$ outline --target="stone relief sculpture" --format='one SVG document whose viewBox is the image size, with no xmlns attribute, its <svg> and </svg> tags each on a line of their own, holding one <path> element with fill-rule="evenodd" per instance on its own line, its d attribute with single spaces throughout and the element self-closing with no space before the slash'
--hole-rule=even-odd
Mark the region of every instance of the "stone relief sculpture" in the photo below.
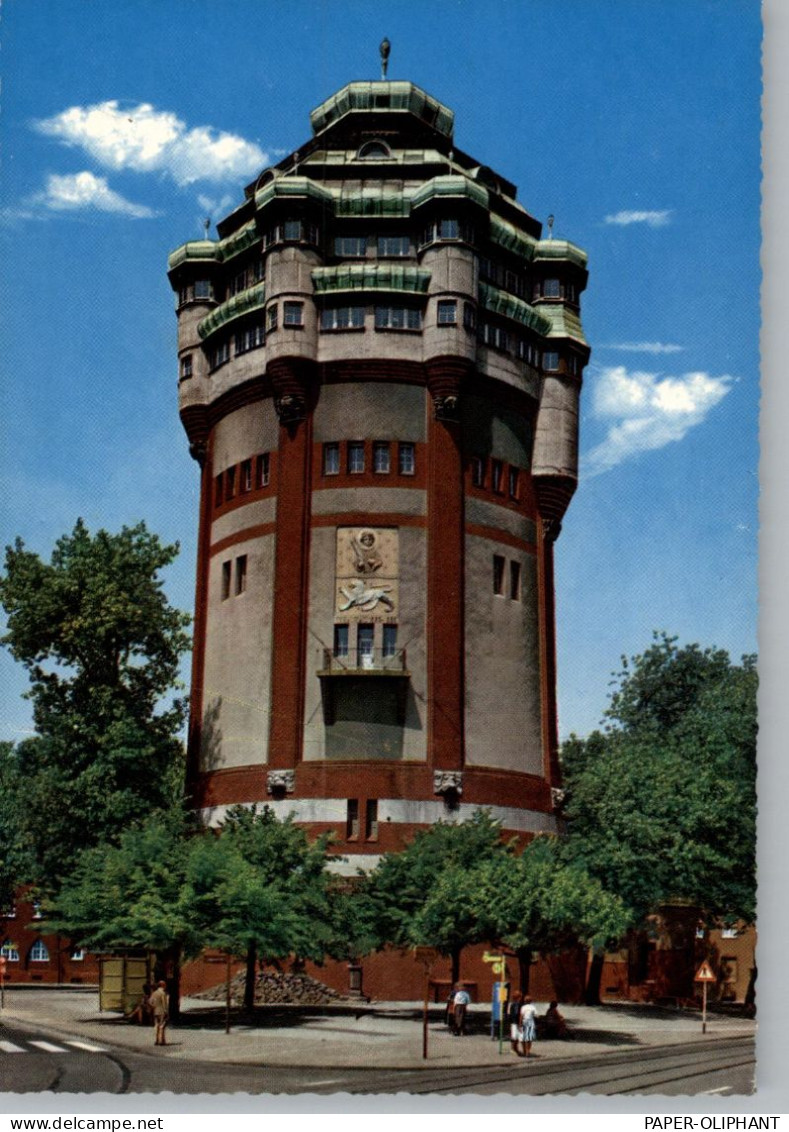
<svg viewBox="0 0 789 1132">
<path fill-rule="evenodd" d="M 346 599 L 346 603 L 339 606 L 339 611 L 344 612 L 354 607 L 366 612 L 372 611 L 380 603 L 391 612 L 394 608 L 394 604 L 386 593 L 391 590 L 392 586 L 382 586 L 375 588 L 367 588 L 365 582 L 360 579 L 356 579 L 348 585 L 340 587 L 340 591 Z"/>
</svg>

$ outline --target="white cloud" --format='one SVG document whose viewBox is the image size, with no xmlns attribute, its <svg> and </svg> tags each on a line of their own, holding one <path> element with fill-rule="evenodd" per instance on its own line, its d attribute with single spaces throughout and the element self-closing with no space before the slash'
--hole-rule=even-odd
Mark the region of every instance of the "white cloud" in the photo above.
<svg viewBox="0 0 789 1132">
<path fill-rule="evenodd" d="M 676 376 L 629 370 L 622 366 L 602 368 L 592 391 L 591 411 L 595 418 L 610 422 L 607 437 L 584 457 L 585 474 L 591 477 L 606 471 L 642 452 L 660 449 L 666 445 L 683 439 L 690 429 L 701 423 L 710 411 L 727 393 L 733 378 L 728 375 L 715 376 L 702 372 L 691 372 Z"/>
<path fill-rule="evenodd" d="M 597 349 L 608 349 L 620 351 L 644 353 L 657 355 L 662 354 L 673 354 L 683 351 L 684 347 L 677 344 L 645 341 L 639 342 L 623 342 L 607 343 L 600 345 Z"/>
<path fill-rule="evenodd" d="M 118 214 L 137 219 L 154 217 L 156 213 L 146 206 L 133 203 L 109 188 L 105 178 L 96 176 L 87 170 L 75 174 L 63 175 L 50 175 L 47 179 L 44 191 L 29 199 L 31 204 L 41 206 L 48 211 L 72 211 L 89 209 Z"/>
<path fill-rule="evenodd" d="M 668 225 L 672 214 L 672 210 L 623 210 L 614 214 L 610 214 L 605 217 L 605 223 L 623 226 L 639 223 L 643 223 L 653 227 L 662 227 Z"/>
<path fill-rule="evenodd" d="M 225 194 L 218 198 L 214 198 L 204 194 L 200 194 L 197 198 L 198 203 L 208 217 L 213 218 L 223 216 L 231 207 L 236 202 L 237 198 L 231 194 Z"/>
<path fill-rule="evenodd" d="M 158 110 L 148 103 L 122 107 L 118 100 L 109 100 L 95 105 L 70 107 L 54 117 L 36 122 L 35 126 L 40 132 L 57 139 L 66 145 L 80 147 L 99 163 L 114 170 L 128 169 L 139 172 L 158 172 L 171 176 L 181 187 L 199 180 L 220 181 L 236 179 L 256 171 L 268 163 L 268 155 L 256 145 L 236 135 L 201 125 L 191 129 L 172 112 Z"/>
</svg>

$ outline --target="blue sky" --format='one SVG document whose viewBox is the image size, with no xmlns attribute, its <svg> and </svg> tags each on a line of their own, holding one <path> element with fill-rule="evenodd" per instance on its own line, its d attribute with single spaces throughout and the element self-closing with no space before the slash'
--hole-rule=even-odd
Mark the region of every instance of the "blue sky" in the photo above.
<svg viewBox="0 0 789 1132">
<path fill-rule="evenodd" d="M 590 253 L 590 282 L 582 308 L 593 353 L 582 397 L 582 480 L 556 548 L 560 731 L 586 733 L 598 723 L 620 655 L 642 651 L 656 628 L 739 655 L 756 650 L 757 593 L 760 6 L 752 0 L 510 0 L 378 3 L 253 0 L 127 0 L 122 4 L 87 4 L 80 0 L 5 0 L 3 5 L 2 338 L 5 367 L 2 543 L 20 536 L 45 556 L 80 515 L 92 529 L 139 521 L 183 548 L 166 581 L 170 600 L 185 609 L 192 605 L 198 481 L 178 418 L 174 303 L 166 276 L 167 253 L 239 201 L 245 180 L 309 138 L 309 111 L 349 80 L 379 77 L 378 44 L 385 34 L 392 43 L 389 77 L 411 79 L 454 109 L 456 144 L 516 182 L 524 207 Z M 23 672 L 5 655 L 0 660 L 0 737 L 21 738 L 30 724 Z"/>
</svg>

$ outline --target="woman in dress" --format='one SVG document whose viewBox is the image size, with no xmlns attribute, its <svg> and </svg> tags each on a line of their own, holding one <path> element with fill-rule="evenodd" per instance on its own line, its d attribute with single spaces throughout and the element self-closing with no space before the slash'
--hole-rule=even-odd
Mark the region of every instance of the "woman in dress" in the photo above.
<svg viewBox="0 0 789 1132">
<path fill-rule="evenodd" d="M 536 1009 L 530 996 L 525 996 L 521 1007 L 519 1020 L 520 1024 L 522 1051 L 522 1055 L 527 1058 L 530 1056 L 531 1046 L 536 1037 Z"/>
</svg>

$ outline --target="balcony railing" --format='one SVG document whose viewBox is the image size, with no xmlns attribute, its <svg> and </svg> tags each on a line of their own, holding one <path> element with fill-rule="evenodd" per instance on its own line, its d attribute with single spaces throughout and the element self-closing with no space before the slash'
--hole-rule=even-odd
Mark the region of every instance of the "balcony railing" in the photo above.
<svg viewBox="0 0 789 1132">
<path fill-rule="evenodd" d="M 318 676 L 365 675 L 384 675 L 407 676 L 406 649 L 393 650 L 363 647 L 355 649 L 349 649 L 346 653 L 338 654 L 327 648 L 323 650 L 323 664 Z"/>
</svg>

